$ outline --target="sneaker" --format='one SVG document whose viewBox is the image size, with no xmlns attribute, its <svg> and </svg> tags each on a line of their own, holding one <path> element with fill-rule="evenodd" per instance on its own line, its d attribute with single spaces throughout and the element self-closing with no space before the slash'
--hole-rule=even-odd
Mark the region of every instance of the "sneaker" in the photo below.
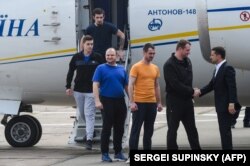
<svg viewBox="0 0 250 166">
<path fill-rule="evenodd" d="M 130 158 L 128 158 L 126 162 L 126 164 L 130 164 Z"/>
<path fill-rule="evenodd" d="M 127 159 L 122 152 L 118 152 L 120 153 L 115 154 L 114 159 L 118 161 L 126 161 Z"/>
<path fill-rule="evenodd" d="M 86 143 L 86 149 L 88 150 L 92 150 L 92 140 L 87 140 Z"/>
<path fill-rule="evenodd" d="M 102 153 L 102 161 L 105 162 L 112 162 L 112 160 L 109 155 L 108 153 Z"/>
</svg>

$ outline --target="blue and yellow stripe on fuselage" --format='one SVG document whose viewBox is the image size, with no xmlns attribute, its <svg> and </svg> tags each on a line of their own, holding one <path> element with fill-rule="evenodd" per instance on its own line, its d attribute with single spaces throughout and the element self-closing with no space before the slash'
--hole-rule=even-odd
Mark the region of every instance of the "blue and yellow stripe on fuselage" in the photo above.
<svg viewBox="0 0 250 166">
<path fill-rule="evenodd" d="M 4 58 L 0 58 L 0 65 L 7 64 L 17 63 L 24 62 L 34 61 L 41 60 L 50 59 L 66 57 L 71 56 L 76 52 L 76 48 L 69 48 L 71 49 L 57 50 L 58 51 L 43 52 L 34 54 L 18 56 L 8 57 Z"/>
<path fill-rule="evenodd" d="M 198 31 L 189 31 L 191 32 L 186 32 L 171 34 L 156 36 L 144 38 L 136 39 L 131 40 L 131 47 L 132 49 L 144 47 L 143 46 L 142 44 L 150 42 L 155 42 L 154 45 L 164 45 L 175 44 L 177 43 L 177 39 L 182 38 L 189 38 L 189 41 L 192 42 L 199 41 L 198 36 Z M 219 27 L 209 28 L 209 31 L 224 31 L 229 30 L 246 29 L 250 29 L 250 24 L 246 24 L 244 25 L 240 25 L 223 27 Z M 165 42 L 158 42 L 162 40 L 173 40 L 175 41 Z"/>
</svg>

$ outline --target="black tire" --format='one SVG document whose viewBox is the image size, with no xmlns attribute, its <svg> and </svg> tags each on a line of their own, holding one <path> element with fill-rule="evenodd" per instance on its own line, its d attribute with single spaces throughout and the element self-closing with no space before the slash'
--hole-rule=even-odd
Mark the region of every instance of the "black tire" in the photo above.
<svg viewBox="0 0 250 166">
<path fill-rule="evenodd" d="M 7 141 L 11 146 L 16 147 L 29 147 L 34 145 L 32 144 L 36 141 L 37 137 L 38 128 L 35 122 L 30 117 L 24 116 L 18 116 L 13 118 L 7 123 L 7 124 L 5 128 L 5 137 Z"/>
<path fill-rule="evenodd" d="M 42 128 L 41 124 L 38 120 L 38 119 L 32 116 L 28 115 L 22 115 L 30 118 L 33 120 L 37 127 L 37 136 L 35 141 L 34 141 L 32 146 L 33 146 L 39 142 L 41 138 L 42 134 Z"/>
</svg>

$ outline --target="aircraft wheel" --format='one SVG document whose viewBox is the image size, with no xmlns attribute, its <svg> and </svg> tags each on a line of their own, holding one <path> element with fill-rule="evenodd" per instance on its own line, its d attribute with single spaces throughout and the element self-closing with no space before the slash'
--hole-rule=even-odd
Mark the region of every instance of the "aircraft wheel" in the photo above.
<svg viewBox="0 0 250 166">
<path fill-rule="evenodd" d="M 37 126 L 35 122 L 30 117 L 24 116 L 18 116 L 13 118 L 7 123 L 7 124 L 5 128 L 5 137 L 7 141 L 11 146 L 16 147 L 26 147 L 33 146 L 33 143 L 37 140 L 38 132 Z"/>
<path fill-rule="evenodd" d="M 41 123 L 37 120 L 38 119 L 34 117 L 29 115 L 22 115 L 25 116 L 33 120 L 37 127 L 37 134 L 36 139 L 31 146 L 32 146 L 38 143 L 41 138 L 42 134 L 42 128 Z"/>
</svg>

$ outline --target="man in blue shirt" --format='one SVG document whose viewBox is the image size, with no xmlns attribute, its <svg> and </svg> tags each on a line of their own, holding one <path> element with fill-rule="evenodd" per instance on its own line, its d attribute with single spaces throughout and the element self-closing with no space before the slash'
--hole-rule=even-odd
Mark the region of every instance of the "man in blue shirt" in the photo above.
<svg viewBox="0 0 250 166">
<path fill-rule="evenodd" d="M 113 140 L 115 153 L 114 160 L 120 160 L 124 161 L 128 160 L 124 156 L 122 152 L 122 139 L 124 132 L 124 126 L 127 114 L 127 108 L 125 102 L 124 95 L 124 89 L 128 93 L 128 77 L 124 67 L 116 64 L 116 52 L 114 48 L 109 48 L 106 52 L 106 59 L 107 63 L 102 65 L 98 66 L 94 74 L 93 79 L 93 91 L 95 100 L 95 104 L 96 108 L 100 109 L 102 114 L 103 122 L 101 137 L 101 143 L 102 161 L 108 162 L 112 162 L 112 160 L 109 156 L 109 140 L 111 133 L 111 129 L 113 126 Z"/>
<path fill-rule="evenodd" d="M 113 34 L 118 36 L 120 39 L 119 49 L 118 54 L 120 58 L 123 58 L 124 53 L 123 51 L 125 39 L 125 36 L 123 32 L 117 28 L 114 24 L 104 21 L 105 15 L 105 14 L 104 10 L 100 8 L 96 8 L 95 10 L 94 8 L 92 15 L 93 15 L 94 23 L 88 26 L 86 30 L 86 35 L 91 35 L 94 39 L 94 47 L 93 49 L 94 51 L 99 53 L 105 57 L 105 52 L 108 48 L 112 47 L 112 36 Z"/>
</svg>

